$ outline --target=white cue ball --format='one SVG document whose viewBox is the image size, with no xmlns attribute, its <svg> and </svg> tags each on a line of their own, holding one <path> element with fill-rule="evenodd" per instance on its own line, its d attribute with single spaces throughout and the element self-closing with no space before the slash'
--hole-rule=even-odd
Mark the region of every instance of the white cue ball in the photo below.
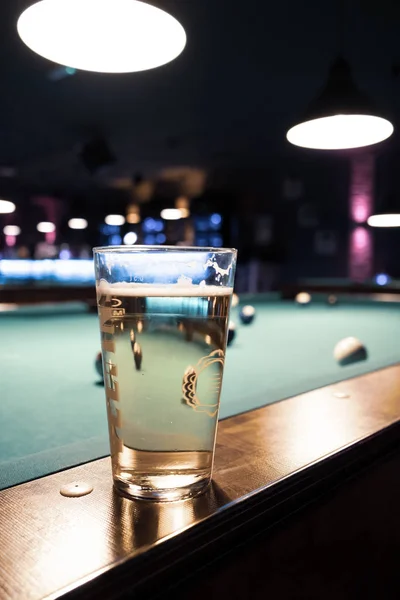
<svg viewBox="0 0 400 600">
<path fill-rule="evenodd" d="M 336 361 L 341 364 L 348 364 L 362 360 L 365 360 L 367 357 L 367 352 L 365 347 L 360 340 L 355 337 L 348 337 L 339 341 L 335 346 L 333 354 Z"/>
<path fill-rule="evenodd" d="M 234 308 L 234 307 L 238 306 L 239 302 L 239 298 L 237 294 L 234 293 L 232 296 L 231 306 Z"/>
<path fill-rule="evenodd" d="M 305 305 L 310 303 L 311 301 L 311 296 L 309 293 L 305 292 L 300 292 L 296 295 L 295 300 L 297 304 Z"/>
</svg>

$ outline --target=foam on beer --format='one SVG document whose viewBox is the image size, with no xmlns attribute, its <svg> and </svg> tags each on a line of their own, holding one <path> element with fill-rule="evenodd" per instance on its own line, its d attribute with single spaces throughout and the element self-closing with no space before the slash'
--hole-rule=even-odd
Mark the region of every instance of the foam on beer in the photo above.
<svg viewBox="0 0 400 600">
<path fill-rule="evenodd" d="M 98 283 L 96 287 L 98 294 L 105 295 L 140 297 L 197 297 L 220 296 L 232 295 L 233 291 L 233 287 L 226 287 L 211 285 L 207 285 L 202 282 L 198 285 L 193 284 L 189 278 L 182 278 L 175 284 L 151 284 L 132 282 L 119 282 L 111 284 L 103 280 Z"/>
</svg>

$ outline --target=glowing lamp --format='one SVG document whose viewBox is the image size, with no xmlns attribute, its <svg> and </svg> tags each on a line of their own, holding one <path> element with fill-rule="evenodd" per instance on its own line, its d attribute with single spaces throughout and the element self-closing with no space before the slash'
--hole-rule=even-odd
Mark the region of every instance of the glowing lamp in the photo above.
<svg viewBox="0 0 400 600">
<path fill-rule="evenodd" d="M 370 227 L 385 228 L 391 228 L 400 227 L 400 203 L 397 194 L 393 193 L 386 196 L 378 209 L 368 218 L 367 222 Z"/>
<path fill-rule="evenodd" d="M 332 65 L 327 82 L 320 94 L 309 107 L 300 122 L 288 130 L 286 137 L 290 143 L 304 148 L 334 150 L 364 147 L 378 143 L 390 137 L 394 129 L 392 123 L 379 113 L 364 93 L 358 89 L 352 77 L 349 64 L 343 58 L 338 58 Z"/>
<path fill-rule="evenodd" d="M 52 233 L 55 231 L 56 227 L 54 223 L 50 222 L 39 222 L 37 225 L 37 231 L 41 233 Z"/>
<path fill-rule="evenodd" d="M 14 212 L 16 208 L 15 204 L 9 201 L 5 200 L 0 200 L 0 214 L 9 214 Z"/>
<path fill-rule="evenodd" d="M 125 73 L 145 70 L 160 66 L 173 60 L 182 52 L 186 43 L 186 34 L 181 24 L 170 14 L 146 2 L 135 0 L 42 0 L 32 4 L 20 16 L 17 23 L 18 34 L 24 43 L 32 50 L 41 56 L 62 65 L 81 70 L 110 73 Z"/>
<path fill-rule="evenodd" d="M 178 220 L 182 218 L 182 214 L 181 209 L 177 208 L 166 208 L 161 211 L 160 215 L 162 219 L 167 220 Z"/>
<path fill-rule="evenodd" d="M 86 219 L 82 218 L 73 218 L 68 221 L 68 224 L 69 228 L 77 230 L 82 230 L 87 228 L 88 226 L 88 222 Z"/>
<path fill-rule="evenodd" d="M 125 222 L 125 218 L 123 215 L 115 214 L 110 214 L 105 217 L 105 222 L 107 225 L 118 226 L 122 226 Z"/>
</svg>

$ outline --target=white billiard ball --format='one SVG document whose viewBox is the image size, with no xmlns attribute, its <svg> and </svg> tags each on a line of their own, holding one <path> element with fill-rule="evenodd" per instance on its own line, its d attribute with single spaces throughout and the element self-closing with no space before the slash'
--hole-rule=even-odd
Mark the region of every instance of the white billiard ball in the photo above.
<svg viewBox="0 0 400 600">
<path fill-rule="evenodd" d="M 367 359 L 367 352 L 366 348 L 358 338 L 352 336 L 343 339 L 338 342 L 335 346 L 333 354 L 336 361 L 342 366 L 354 363 L 355 362 L 362 361 Z"/>
<path fill-rule="evenodd" d="M 296 295 L 295 299 L 296 303 L 300 305 L 308 305 L 311 301 L 311 296 L 309 293 L 305 292 L 300 292 Z"/>
</svg>

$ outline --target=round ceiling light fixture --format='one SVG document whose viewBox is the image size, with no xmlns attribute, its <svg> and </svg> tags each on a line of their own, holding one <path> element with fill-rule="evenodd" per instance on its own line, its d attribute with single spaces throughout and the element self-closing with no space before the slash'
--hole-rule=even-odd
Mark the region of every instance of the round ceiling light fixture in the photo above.
<svg viewBox="0 0 400 600">
<path fill-rule="evenodd" d="M 182 218 L 182 214 L 181 209 L 175 208 L 168 208 L 161 210 L 161 211 L 160 215 L 162 219 L 167 220 L 178 220 Z"/>
<path fill-rule="evenodd" d="M 17 23 L 18 33 L 24 43 L 32 50 L 45 58 L 65 66 L 83 70 L 107 73 L 122 73 L 135 72 L 154 68 L 172 61 L 183 51 L 186 43 L 186 34 L 181 24 L 170 14 L 146 2 L 135 0 L 41 0 L 28 7 L 20 16 Z"/>
<path fill-rule="evenodd" d="M 4 227 L 3 230 L 4 235 L 9 236 L 17 236 L 21 233 L 21 229 L 19 226 L 13 225 L 8 225 Z"/>
<path fill-rule="evenodd" d="M 87 228 L 88 226 L 88 222 L 86 219 L 82 218 L 71 218 L 68 222 L 68 224 L 69 228 L 77 230 L 82 230 Z"/>
<path fill-rule="evenodd" d="M 372 145 L 380 142 L 390 137 L 394 130 L 392 123 L 381 115 L 380 115 L 367 96 L 358 89 L 352 77 L 350 66 L 344 59 L 338 58 L 332 65 L 327 82 L 320 94 L 309 107 L 300 122 L 288 130 L 286 136 L 288 141 L 293 144 L 305 148 L 331 150 L 358 148 Z"/>
<path fill-rule="evenodd" d="M 105 217 L 105 222 L 107 225 L 116 226 L 120 226 L 124 225 L 125 221 L 125 217 L 123 215 L 117 214 L 110 214 Z"/>
<path fill-rule="evenodd" d="M 7 200 L 4 200 L 0 199 L 0 214 L 9 214 L 14 212 L 16 208 L 15 204 Z"/>
<path fill-rule="evenodd" d="M 383 228 L 389 228 L 400 227 L 400 214 L 391 213 L 387 214 L 378 214 L 370 216 L 367 221 L 368 225 L 372 227 Z"/>
<path fill-rule="evenodd" d="M 39 222 L 37 225 L 37 231 L 41 233 L 51 233 L 55 231 L 56 227 L 54 223 L 50 222 Z"/>
<path fill-rule="evenodd" d="M 378 207 L 367 220 L 367 222 L 370 227 L 383 228 L 393 228 L 400 227 L 400 199 L 397 193 L 392 192 L 385 195 L 381 202 L 378 203 Z"/>
</svg>

